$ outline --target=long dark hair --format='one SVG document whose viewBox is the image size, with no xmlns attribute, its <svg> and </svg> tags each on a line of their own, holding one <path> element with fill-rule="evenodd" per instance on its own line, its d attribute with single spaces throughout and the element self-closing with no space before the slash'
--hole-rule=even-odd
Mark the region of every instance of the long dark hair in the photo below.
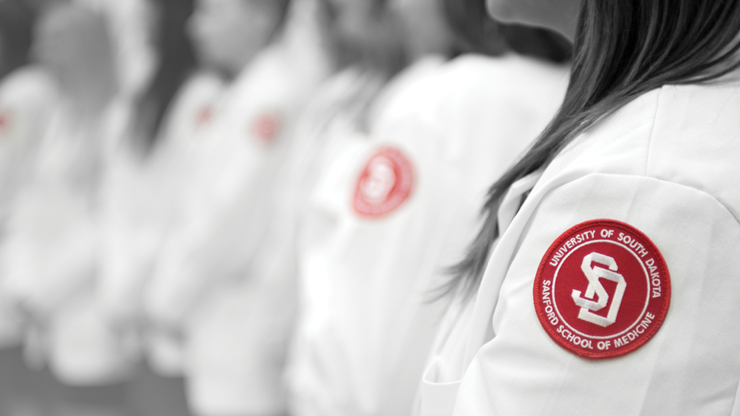
<svg viewBox="0 0 740 416">
<path fill-rule="evenodd" d="M 469 296 L 476 292 L 493 243 L 500 233 L 497 220 L 497 211 L 506 192 L 515 181 L 546 166 L 574 138 L 607 116 L 642 94 L 665 85 L 703 83 L 722 77 L 740 66 L 737 56 L 740 45 L 736 37 L 740 31 L 740 0 L 697 1 L 693 0 L 583 0 L 579 17 L 575 40 L 575 55 L 569 84 L 563 104 L 547 128 L 528 150 L 490 189 L 483 209 L 484 225 L 472 244 L 465 259 L 453 268 L 454 276 L 443 289 L 448 294 L 460 290 Z"/>
<path fill-rule="evenodd" d="M 146 153 L 153 145 L 168 106 L 179 89 L 195 69 L 195 58 L 191 44 L 185 32 L 185 24 L 193 9 L 193 0 L 158 0 L 154 2 L 157 13 L 155 37 L 155 47 L 158 58 L 158 67 L 148 88 L 140 99 L 139 104 L 135 110 L 133 124 L 141 149 Z"/>
</svg>

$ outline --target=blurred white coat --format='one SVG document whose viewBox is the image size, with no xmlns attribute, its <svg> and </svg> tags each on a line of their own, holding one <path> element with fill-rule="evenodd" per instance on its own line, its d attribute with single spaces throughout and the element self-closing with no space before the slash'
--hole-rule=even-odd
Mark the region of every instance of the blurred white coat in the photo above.
<svg viewBox="0 0 740 416">
<path fill-rule="evenodd" d="M 100 122 L 81 125 L 70 112 L 71 107 L 62 101 L 55 109 L 34 161 L 28 185 L 20 192 L 7 227 L 8 239 L 4 249 L 7 291 L 34 319 L 27 345 L 32 357 L 46 361 L 59 379 L 70 384 L 97 384 L 117 381 L 127 376 L 134 358 L 130 343 L 108 325 L 99 312 L 95 289 L 99 260 L 100 235 L 98 211 L 98 190 L 104 138 L 115 135 L 119 127 L 128 117 L 124 102 L 113 100 L 100 114 Z"/>
<path fill-rule="evenodd" d="M 240 412 L 265 414 L 280 413 L 285 406 L 280 384 L 273 374 L 280 374 L 271 361 L 276 351 L 264 348 L 263 343 L 271 344 L 265 337 L 283 337 L 284 317 L 270 322 L 271 315 L 255 314 L 255 302 L 269 300 L 270 284 L 252 279 L 247 274 L 256 252 L 261 248 L 273 207 L 271 202 L 280 163 L 293 143 L 295 123 L 308 98 L 327 73 L 326 63 L 320 52 L 307 54 L 306 48 L 292 49 L 306 41 L 287 36 L 258 54 L 235 80 L 215 107 L 214 118 L 201 140 L 199 161 L 193 167 L 197 173 L 186 201 L 187 219 L 168 239 L 145 298 L 148 316 L 159 325 L 184 332 L 186 336 L 186 361 L 191 405 L 197 414 L 216 415 Z M 272 334 L 263 331 L 269 327 Z"/>
<path fill-rule="evenodd" d="M 703 85 L 666 85 L 640 95 L 574 139 L 546 167 L 523 178 L 511 186 L 498 211 L 500 235 L 493 249 L 476 295 L 447 313 L 420 389 L 420 400 L 414 414 L 425 415 L 636 415 L 739 415 L 740 347 L 738 252 L 740 248 L 740 195 L 737 188 L 740 120 L 738 73 L 734 72 L 725 78 Z M 537 317 L 533 290 L 541 261 L 557 238 L 576 225 L 598 218 L 624 223 L 650 238 L 665 260 L 670 278 L 663 272 L 662 295 L 670 294 L 668 313 L 656 334 L 639 348 L 617 358 L 591 360 L 582 358 L 553 341 Z M 618 313 L 645 308 L 643 302 L 624 303 Z M 650 283 L 651 299 L 660 298 L 655 292 L 654 280 Z"/>
<path fill-rule="evenodd" d="M 29 66 L 20 68 L 6 76 L 0 84 L 0 223 L 3 227 L 0 239 L 4 239 L 6 232 L 5 228 L 17 193 L 26 185 L 29 173 L 29 165 L 32 165 L 34 156 L 51 115 L 57 96 L 56 86 L 48 74 L 39 67 Z M 11 307 L 10 302 L 0 284 L 0 346 L 11 345 L 19 342 L 22 338 L 22 323 L 16 311 Z M 0 277 L 0 281 L 4 280 L 5 273 Z M 4 259 L 6 255 L 2 253 L 0 258 Z"/>
<path fill-rule="evenodd" d="M 160 129 L 159 136 L 150 154 L 144 155 L 137 149 L 129 136 L 131 127 L 108 144 L 106 151 L 105 166 L 101 188 L 101 213 L 102 243 L 100 277 L 98 287 L 101 310 L 113 325 L 119 325 L 133 331 L 144 330 L 151 350 L 150 364 L 165 374 L 180 374 L 182 364 L 174 345 L 169 345 L 159 332 L 145 326 L 142 300 L 145 288 L 168 230 L 182 225 L 183 217 L 182 197 L 188 190 L 192 175 L 191 164 L 197 157 L 198 139 L 213 117 L 215 104 L 223 88 L 223 81 L 216 74 L 196 73 L 183 85 L 171 104 Z"/>
<path fill-rule="evenodd" d="M 298 416 L 407 415 L 433 339 L 435 325 L 441 317 L 444 303 L 430 303 L 432 290 L 441 286 L 443 270 L 458 261 L 475 233 L 479 207 L 487 188 L 542 130 L 558 106 L 567 82 L 566 69 L 514 56 L 495 58 L 463 56 L 449 63 L 418 71 L 425 61 L 401 75 L 398 84 L 391 83 L 387 97 L 372 124 L 365 142 L 347 149 L 326 166 L 310 199 L 300 240 L 298 266 L 302 306 L 289 375 L 293 413 Z M 407 199 L 378 211 L 378 215 L 362 213 L 354 202 L 358 192 L 375 192 L 364 188 L 361 175 L 371 160 L 389 150 L 407 161 L 394 164 L 394 174 L 375 177 L 374 190 L 387 185 L 388 192 L 379 196 L 379 207 L 402 186 L 411 185 Z"/>
</svg>

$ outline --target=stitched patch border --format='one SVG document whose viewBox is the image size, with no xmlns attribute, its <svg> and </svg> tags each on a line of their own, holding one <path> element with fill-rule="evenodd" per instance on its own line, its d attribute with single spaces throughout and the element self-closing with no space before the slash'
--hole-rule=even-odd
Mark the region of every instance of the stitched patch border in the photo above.
<svg viewBox="0 0 740 416">
<path fill-rule="evenodd" d="M 626 355 L 645 345 L 659 330 L 668 312 L 671 294 L 670 275 L 665 261 L 656 245 L 641 231 L 629 224 L 611 219 L 597 219 L 580 223 L 561 234 L 549 248 L 541 261 L 535 278 L 533 292 L 535 309 L 540 322 L 547 333 L 559 346 L 583 358 L 594 360 L 614 358 Z"/>
<path fill-rule="evenodd" d="M 380 217 L 394 211 L 411 195 L 414 179 L 413 169 L 410 162 L 401 151 L 392 147 L 382 147 L 376 151 L 368 161 L 357 181 L 353 198 L 353 207 L 356 213 L 365 217 Z"/>
</svg>

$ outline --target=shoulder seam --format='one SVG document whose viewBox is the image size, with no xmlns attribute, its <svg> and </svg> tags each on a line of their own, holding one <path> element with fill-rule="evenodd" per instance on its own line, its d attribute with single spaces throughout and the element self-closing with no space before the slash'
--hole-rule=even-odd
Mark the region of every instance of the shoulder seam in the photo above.
<svg viewBox="0 0 740 416">
<path fill-rule="evenodd" d="M 655 108 L 652 120 L 652 124 L 650 128 L 650 132 L 648 136 L 648 143 L 646 152 L 645 165 L 644 176 L 649 177 L 648 171 L 650 164 L 650 156 L 651 154 L 655 127 L 657 123 L 657 118 L 660 106 L 661 99 L 663 94 L 663 87 L 661 87 L 659 91 L 656 99 L 654 104 Z"/>
<path fill-rule="evenodd" d="M 645 177 L 695 190 L 704 194 L 710 197 L 726 210 L 731 217 L 740 225 L 740 219 L 723 203 L 713 195 L 705 191 L 695 187 L 684 184 L 661 179 L 649 173 L 650 159 L 650 154 L 651 156 L 655 129 L 656 124 L 661 102 L 665 88 L 670 86 L 664 86 L 659 89 L 655 104 L 655 109 L 648 139 L 646 154 L 644 175 Z"/>
<path fill-rule="evenodd" d="M 701 189 L 681 183 L 671 181 L 647 175 L 642 176 L 633 174 L 597 172 L 593 172 L 586 175 L 581 176 L 570 181 L 567 182 L 571 183 L 591 176 L 614 176 L 631 177 L 649 179 L 676 186 L 689 189 L 700 193 L 709 197 L 725 210 L 735 221 L 738 226 L 740 226 L 740 219 L 723 203 L 713 195 Z M 565 184 L 561 184 L 559 187 Z"/>
</svg>

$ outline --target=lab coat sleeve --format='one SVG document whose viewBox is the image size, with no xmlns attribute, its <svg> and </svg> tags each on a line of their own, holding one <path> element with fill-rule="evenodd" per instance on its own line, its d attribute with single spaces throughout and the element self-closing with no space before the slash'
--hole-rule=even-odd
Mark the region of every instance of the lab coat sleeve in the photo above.
<svg viewBox="0 0 740 416">
<path fill-rule="evenodd" d="M 161 237 L 159 224 L 153 224 L 153 202 L 157 195 L 153 192 L 147 192 L 147 187 L 158 178 L 144 176 L 141 172 L 133 172 L 129 166 L 117 174 L 113 173 L 114 178 L 107 181 L 107 190 L 101 215 L 101 246 L 98 294 L 102 309 L 106 315 L 116 320 L 135 319 L 141 312 L 141 294 L 151 271 L 151 267 L 157 252 Z"/>
<path fill-rule="evenodd" d="M 136 318 L 142 313 L 142 296 L 152 273 L 152 268 L 160 249 L 167 227 L 173 224 L 180 209 L 176 202 L 188 182 L 190 167 L 187 162 L 193 159 L 188 152 L 202 128 L 211 118 L 212 106 L 221 87 L 219 78 L 206 74 L 196 74 L 182 86 L 166 115 L 157 146 L 147 160 L 142 163 L 130 151 L 126 145 L 112 149 L 106 167 L 102 207 L 103 246 L 99 290 L 102 305 L 107 314 L 117 319 Z"/>
<path fill-rule="evenodd" d="M 305 324 L 299 333 L 294 364 L 290 373 L 295 405 L 310 413 L 374 415 L 407 413 L 434 330 L 434 325 L 441 314 L 438 303 L 425 302 L 434 288 L 441 284 L 439 275 L 443 268 L 451 264 L 466 243 L 452 244 L 450 229 L 461 228 L 453 220 L 464 216 L 454 214 L 468 195 L 458 185 L 462 175 L 445 156 L 444 143 L 435 131 L 416 121 L 389 126 L 372 147 L 358 142 L 358 149 L 344 153 L 330 169 L 326 170 L 309 200 L 316 238 L 302 250 L 300 271 L 311 306 L 313 321 Z M 363 217 L 353 211 L 352 197 L 361 171 L 379 148 L 396 148 L 408 161 L 412 169 L 412 186 L 409 198 L 392 210 L 378 217 Z M 337 223 L 324 229 L 328 217 Z M 341 313 L 329 314 L 322 311 L 337 308 Z M 331 373 L 331 378 L 317 373 L 316 369 Z"/>
<path fill-rule="evenodd" d="M 12 199 L 20 188 L 27 174 L 33 153 L 46 127 L 56 95 L 51 79 L 38 69 L 32 68 L 23 68 L 7 76 L 0 85 L 0 219 L 5 220 L 9 214 L 12 206 Z"/>
<path fill-rule="evenodd" d="M 243 143 L 247 138 L 232 140 L 215 150 L 218 154 L 209 157 L 210 162 L 219 165 L 210 173 L 206 167 L 198 174 L 194 184 L 195 189 L 187 224 L 177 230 L 165 243 L 161 257 L 155 268 L 152 282 L 146 292 L 145 307 L 150 317 L 163 324 L 179 326 L 210 288 L 230 279 L 240 279 L 266 229 L 269 209 L 265 195 L 269 195 L 274 173 L 273 169 L 274 149 L 264 149 L 248 142 L 248 148 Z"/>
<path fill-rule="evenodd" d="M 544 194 L 518 242 L 519 246 L 504 278 L 492 320 L 494 337 L 478 350 L 462 379 L 455 406 L 454 415 L 620 415 L 730 415 L 740 378 L 740 321 L 736 317 L 740 311 L 740 229 L 737 218 L 718 200 L 701 190 L 649 177 L 600 174 L 590 174 L 555 188 Z M 541 260 L 550 245 L 565 231 L 584 221 L 603 218 L 618 220 L 637 228 L 653 241 L 666 261 L 672 288 L 670 307 L 663 325 L 652 339 L 638 349 L 622 357 L 595 361 L 580 358 L 556 344 L 546 333 L 536 315 L 533 297 L 533 284 Z"/>
<path fill-rule="evenodd" d="M 47 316 L 67 301 L 82 288 L 90 284 L 93 279 L 98 241 L 98 231 L 95 223 L 89 216 L 87 211 L 61 198 L 37 199 L 33 198 L 35 203 L 19 205 L 24 209 L 15 216 L 9 227 L 7 240 L 4 244 L 3 251 L 4 290 L 18 303 L 40 315 Z M 42 208 L 54 207 L 53 214 Z"/>
</svg>

